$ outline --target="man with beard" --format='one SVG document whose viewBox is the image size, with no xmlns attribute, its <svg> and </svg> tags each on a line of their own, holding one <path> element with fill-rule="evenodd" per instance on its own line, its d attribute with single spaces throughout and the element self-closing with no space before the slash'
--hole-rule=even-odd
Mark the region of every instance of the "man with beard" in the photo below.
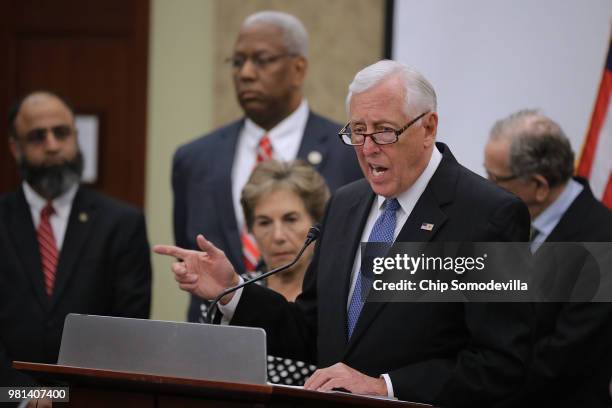
<svg viewBox="0 0 612 408">
<path fill-rule="evenodd" d="M 33 379 L 11 368 L 11 361 L 18 360 L 56 364 L 65 316 L 74 313 L 148 318 L 150 311 L 151 273 L 149 249 L 143 215 L 133 208 L 79 185 L 83 163 L 77 140 L 73 111 L 59 96 L 46 92 L 33 92 L 17 102 L 9 115 L 9 144 L 23 180 L 19 189 L 0 198 L 0 386 L 34 384 Z"/>
</svg>

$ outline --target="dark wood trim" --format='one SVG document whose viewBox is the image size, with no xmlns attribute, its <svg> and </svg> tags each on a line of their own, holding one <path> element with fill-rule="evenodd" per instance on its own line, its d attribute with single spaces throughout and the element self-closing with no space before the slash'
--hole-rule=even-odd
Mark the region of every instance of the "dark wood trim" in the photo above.
<svg viewBox="0 0 612 408">
<path fill-rule="evenodd" d="M 383 47 L 384 53 L 383 58 L 388 59 L 393 59 L 393 45 L 394 23 L 395 0 L 385 0 L 384 28 L 384 42 Z"/>
<path fill-rule="evenodd" d="M 374 398 L 344 393 L 322 393 L 294 387 L 288 387 L 266 384 L 251 384 L 204 380 L 115 371 L 23 362 L 15 361 L 13 367 L 33 375 L 42 374 L 50 375 L 56 381 L 61 381 L 73 388 L 90 387 L 124 391 L 155 394 L 157 399 L 169 396 L 186 396 L 237 402 L 250 403 L 261 403 L 272 406 L 322 406 L 329 407 L 418 408 L 431 407 L 430 405 L 408 402 Z"/>
</svg>

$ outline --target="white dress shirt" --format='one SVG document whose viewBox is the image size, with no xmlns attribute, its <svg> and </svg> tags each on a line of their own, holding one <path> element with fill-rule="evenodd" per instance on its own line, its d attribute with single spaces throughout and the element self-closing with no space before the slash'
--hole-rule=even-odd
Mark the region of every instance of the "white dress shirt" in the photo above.
<svg viewBox="0 0 612 408">
<path fill-rule="evenodd" d="M 400 205 L 396 213 L 396 224 L 393 236 L 395 241 L 401 230 L 439 165 L 442 159 L 442 154 L 434 147 L 430 160 L 427 166 L 423 172 L 409 189 L 401 193 L 396 197 Z M 373 203 L 361 237 L 361 242 L 367 242 L 376 221 L 384 210 L 382 207 L 386 199 L 384 196 L 377 195 Z M 361 262 L 361 245 L 358 245 L 357 251 L 355 255 L 351 276 L 351 286 L 347 302 L 347 312 L 349 307 L 353 292 L 355 288 L 357 274 L 360 268 Z M 382 377 L 385 381 L 387 388 L 387 396 L 393 399 L 394 395 L 393 386 L 388 374 L 382 374 Z"/>
<path fill-rule="evenodd" d="M 393 239 L 395 240 L 399 234 L 426 187 L 436 171 L 442 160 L 442 155 L 435 146 L 426 168 L 408 190 L 404 191 L 396 197 L 399 203 L 401 208 L 397 210 L 396 216 L 395 229 L 393 233 Z M 367 242 L 376 221 L 381 212 L 381 207 L 386 198 L 381 196 L 376 196 L 372 205 L 368 219 L 361 235 L 361 242 Z M 221 320 L 221 324 L 229 324 L 239 303 L 242 296 L 242 289 L 238 289 L 230 301 L 226 305 L 219 304 L 219 311 L 224 315 Z M 355 254 L 355 258 L 351 275 L 351 287 L 346 306 L 348 310 L 355 285 L 358 269 L 361 263 L 361 245 L 359 245 Z M 384 379 L 387 386 L 387 397 L 394 398 L 393 385 L 388 374 L 382 374 L 382 378 Z M 240 283 L 245 281 L 240 277 Z"/>
<path fill-rule="evenodd" d="M 78 188 L 78 182 L 71 187 L 64 193 L 50 202 L 56 212 L 50 216 L 50 223 L 54 236 L 58 253 L 61 251 L 67 227 L 73 201 Z M 27 182 L 23 182 L 22 185 L 26 201 L 29 205 L 35 229 L 37 230 L 40 223 L 40 215 L 41 211 L 47 204 L 47 200 L 38 194 Z"/>
<path fill-rule="evenodd" d="M 256 164 L 257 149 L 261 138 L 267 133 L 271 143 L 274 159 L 282 161 L 290 161 L 296 158 L 302 140 L 309 114 L 309 108 L 306 100 L 302 100 L 297 109 L 272 129 L 268 131 L 260 127 L 247 117 L 238 139 L 232 169 L 232 195 L 235 214 L 240 230 L 244 224 L 244 217 L 240 201 L 241 192 L 248 180 Z"/>
</svg>

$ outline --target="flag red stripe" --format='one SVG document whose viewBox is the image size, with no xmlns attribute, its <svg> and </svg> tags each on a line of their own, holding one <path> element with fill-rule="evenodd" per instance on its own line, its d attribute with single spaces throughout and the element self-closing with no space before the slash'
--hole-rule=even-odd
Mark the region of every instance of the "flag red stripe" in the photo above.
<svg viewBox="0 0 612 408">
<path fill-rule="evenodd" d="M 611 173 L 608 178 L 607 184 L 604 193 L 602 197 L 602 201 L 604 205 L 605 205 L 612 210 L 612 173 Z"/>
<path fill-rule="evenodd" d="M 605 117 L 610 103 L 610 95 L 612 91 L 612 72 L 607 70 L 604 73 L 591 120 L 591 124 L 585 141 L 577 170 L 577 174 L 582 177 L 589 178 L 591 171 L 602 127 L 605 121 Z"/>
</svg>

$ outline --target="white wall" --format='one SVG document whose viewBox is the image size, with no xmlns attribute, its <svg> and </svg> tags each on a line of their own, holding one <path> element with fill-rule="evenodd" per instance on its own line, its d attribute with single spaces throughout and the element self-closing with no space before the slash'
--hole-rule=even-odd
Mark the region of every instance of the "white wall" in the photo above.
<svg viewBox="0 0 612 408">
<path fill-rule="evenodd" d="M 471 169 L 483 175 L 483 151 L 490 128 L 496 120 L 522 108 L 540 108 L 562 126 L 570 139 L 575 152 L 579 154 L 589 123 L 608 48 L 612 18 L 612 0 L 435 0 L 429 1 L 395 0 L 393 58 L 408 63 L 420 71 L 433 83 L 438 95 L 440 120 L 438 140 L 448 143 L 458 160 Z"/>
</svg>

